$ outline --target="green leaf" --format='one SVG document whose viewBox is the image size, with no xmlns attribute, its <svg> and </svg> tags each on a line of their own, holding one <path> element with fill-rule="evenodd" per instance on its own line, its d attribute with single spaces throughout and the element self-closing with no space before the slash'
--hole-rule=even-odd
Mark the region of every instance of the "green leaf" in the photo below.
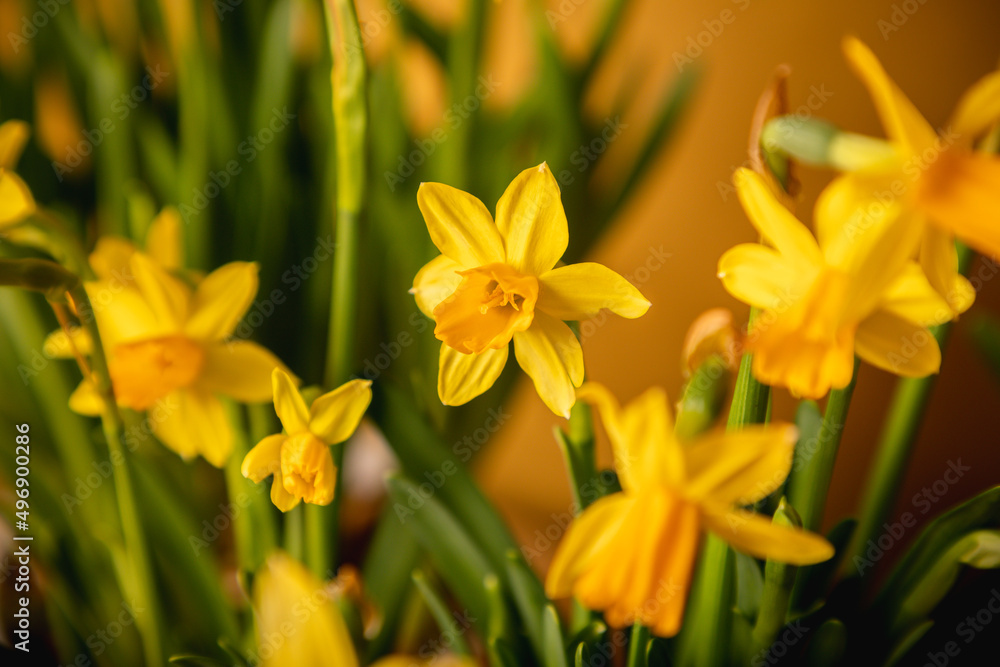
<svg viewBox="0 0 1000 667">
<path fill-rule="evenodd" d="M 520 667 L 520 664 L 514 651 L 509 643 L 502 638 L 493 638 L 487 642 L 487 653 L 491 667 Z"/>
<path fill-rule="evenodd" d="M 638 622 L 632 626 L 627 665 L 627 667 L 648 667 L 648 652 L 650 641 L 650 630 Z"/>
<path fill-rule="evenodd" d="M 838 619 L 832 618 L 822 623 L 809 643 L 807 664 L 817 667 L 834 667 L 841 664 L 847 648 L 847 631 L 845 625 Z"/>
<path fill-rule="evenodd" d="M 549 604 L 544 609 L 541 620 L 543 641 L 542 664 L 546 667 L 567 667 L 566 655 L 559 616 L 554 606 Z"/>
<path fill-rule="evenodd" d="M 899 662 L 933 626 L 934 622 L 929 620 L 924 623 L 915 627 L 910 631 L 897 643 L 892 652 L 883 664 L 886 667 L 891 667 Z"/>
<path fill-rule="evenodd" d="M 677 410 L 675 433 L 681 441 L 688 441 L 710 428 L 720 413 L 728 393 L 730 373 L 724 360 L 718 355 L 713 355 L 700 365 L 685 386 Z"/>
<path fill-rule="evenodd" d="M 740 552 L 734 552 L 735 558 L 736 588 L 736 610 L 752 623 L 757 617 L 764 584 L 763 574 L 756 559 Z"/>
<path fill-rule="evenodd" d="M 754 655 L 772 645 L 779 632 L 785 625 L 789 609 L 789 602 L 797 571 L 797 567 L 789 564 L 768 559 L 765 566 L 763 591 L 761 596 L 760 607 L 753 630 L 750 650 Z M 773 525 L 788 528 L 800 528 L 802 524 L 794 509 L 782 498 L 772 520 Z"/>
<path fill-rule="evenodd" d="M 436 622 L 440 631 L 448 632 L 455 622 L 451 610 L 429 583 L 425 574 L 418 570 L 412 573 L 412 581 L 423 598 Z M 471 655 L 469 648 L 462 636 L 457 633 L 452 633 L 453 643 L 451 647 L 455 652 L 464 655 Z"/>
<path fill-rule="evenodd" d="M 191 654 L 179 654 L 170 657 L 168 661 L 173 664 L 186 665 L 190 665 L 194 667 L 231 667 L 226 663 L 207 657 Z"/>
<path fill-rule="evenodd" d="M 544 635 L 543 617 L 549 602 L 543 591 L 541 583 L 534 573 L 517 551 L 508 550 L 507 572 L 510 588 L 527 634 L 537 655 L 544 655 L 546 650 L 546 639 Z"/>
<path fill-rule="evenodd" d="M 827 539 L 835 549 L 835 555 L 827 561 L 800 568 L 792 595 L 792 612 L 803 612 L 809 610 L 824 596 L 832 581 L 841 562 L 846 554 L 857 522 L 853 519 L 845 519 L 836 525 L 827 535 Z"/>
</svg>

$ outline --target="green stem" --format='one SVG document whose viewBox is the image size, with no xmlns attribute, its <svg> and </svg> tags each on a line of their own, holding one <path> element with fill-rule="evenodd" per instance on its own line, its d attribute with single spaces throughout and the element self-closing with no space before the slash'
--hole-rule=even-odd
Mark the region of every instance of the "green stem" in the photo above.
<svg viewBox="0 0 1000 667">
<path fill-rule="evenodd" d="M 769 559 L 765 563 L 764 583 L 759 612 L 751 636 L 751 657 L 767 654 L 778 633 L 785 625 L 789 607 L 789 603 L 798 567 Z M 802 524 L 794 509 L 782 499 L 773 517 L 773 523 L 780 526 L 800 528 Z"/>
<path fill-rule="evenodd" d="M 628 656 L 627 667 L 647 667 L 647 655 L 646 650 L 650 635 L 649 629 L 639 623 L 634 623 L 632 630 Z"/>
<path fill-rule="evenodd" d="M 876 450 L 875 460 L 863 496 L 858 524 L 841 566 L 841 577 L 852 576 L 855 556 L 863 556 L 869 541 L 878 537 L 894 506 L 898 496 L 937 375 L 929 375 L 922 378 L 903 378 L 898 381 Z M 943 354 L 953 325 L 949 322 L 930 328 Z M 959 271 L 965 274 L 975 254 L 966 246 L 958 244 Z"/>
<path fill-rule="evenodd" d="M 597 476 L 595 457 L 595 444 L 591 409 L 586 403 L 578 402 L 571 409 L 568 434 L 556 426 L 554 430 L 556 439 L 564 456 L 575 506 L 580 513 L 592 500 L 584 487 L 595 483 Z"/>
<path fill-rule="evenodd" d="M 122 441 L 122 420 L 117 408 L 103 347 L 90 302 L 82 285 L 71 290 L 70 295 L 77 304 L 83 325 L 92 339 L 91 369 L 96 386 L 105 403 L 101 421 L 111 460 L 122 462 L 112 469 L 129 568 L 125 581 L 128 592 L 136 599 L 135 606 L 147 610 L 135 619 L 142 638 L 146 665 L 152 667 L 163 664 L 163 653 L 161 640 L 155 578 L 143 532 L 130 476 L 128 455 Z"/>
<path fill-rule="evenodd" d="M 820 527 L 834 466 L 856 381 L 860 362 L 856 357 L 851 381 L 845 388 L 832 390 L 828 397 L 822 424 L 815 445 L 817 450 L 798 459 L 805 461 L 805 466 L 791 477 L 788 492 L 788 500 L 801 518 L 803 526 L 809 531 L 817 531 Z"/>
</svg>

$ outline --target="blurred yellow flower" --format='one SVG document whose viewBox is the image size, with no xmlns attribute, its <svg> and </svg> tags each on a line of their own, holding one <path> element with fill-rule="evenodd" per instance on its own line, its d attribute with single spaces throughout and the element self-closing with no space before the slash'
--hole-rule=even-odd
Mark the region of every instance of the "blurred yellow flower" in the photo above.
<svg viewBox="0 0 1000 667">
<path fill-rule="evenodd" d="M 789 424 L 754 425 L 734 433 L 711 432 L 690 443 L 680 443 L 675 436 L 667 396 L 660 388 L 651 388 L 623 409 L 605 387 L 589 382 L 578 390 L 579 399 L 597 406 L 612 445 L 616 468 L 623 490 L 592 503 L 569 528 L 556 553 L 546 579 L 546 592 L 552 599 L 573 595 L 588 609 L 603 610 L 608 624 L 617 628 L 639 621 L 660 636 L 674 636 L 680 627 L 702 527 L 751 556 L 800 565 L 819 563 L 833 556 L 833 547 L 821 536 L 799 529 L 776 525 L 767 517 L 738 508 L 762 499 L 778 488 L 790 471 L 797 430 Z"/>
<path fill-rule="evenodd" d="M 138 411 L 148 410 L 153 433 L 168 447 L 187 459 L 200 454 L 217 468 L 223 466 L 233 447 L 232 433 L 218 393 L 244 402 L 263 402 L 270 399 L 270 375 L 273 369 L 285 367 L 270 351 L 248 340 L 227 340 L 250 305 L 258 289 L 257 264 L 233 261 L 212 272 L 194 289 L 165 270 L 144 253 L 136 251 L 129 260 L 129 276 L 135 287 L 114 289 L 101 280 L 85 284 L 108 357 L 108 363 L 117 404 Z M 104 405 L 93 384 L 86 379 L 70 398 L 70 408 L 84 414 L 100 414 Z"/>
<path fill-rule="evenodd" d="M 28 124 L 18 120 L 9 120 L 0 125 L 0 229 L 15 225 L 34 213 L 36 205 L 29 187 L 13 170 L 29 136 Z"/>
<path fill-rule="evenodd" d="M 623 317 L 638 318 L 651 306 L 638 290 L 615 272 L 597 263 L 582 263 L 554 268 L 568 246 L 568 228 L 558 186 L 546 163 L 519 173 L 496 205 L 496 223 L 481 201 L 467 193 L 440 183 L 421 183 L 417 200 L 432 240 L 442 254 L 425 265 L 415 277 L 412 291 L 421 310 L 436 321 L 435 336 L 442 341 L 437 390 L 445 405 L 461 405 L 489 389 L 500 374 L 508 359 L 508 344 L 513 340 L 517 362 L 533 380 L 541 400 L 556 414 L 567 417 L 575 399 L 574 389 L 584 380 L 583 356 L 579 341 L 564 321 L 591 318 L 605 308 Z"/>
<path fill-rule="evenodd" d="M 1000 257 L 1000 160 L 996 156 L 973 152 L 973 142 L 1000 119 L 1000 70 L 981 79 L 966 92 L 940 135 L 889 77 L 871 50 L 856 38 L 846 38 L 843 47 L 849 63 L 869 91 L 891 144 L 888 150 L 871 140 L 840 142 L 833 158 L 834 164 L 850 172 L 831 183 L 827 197 L 844 210 L 876 206 L 885 200 L 898 199 L 915 214 L 913 223 L 926 227 L 920 249 L 920 261 L 930 282 L 950 304 L 956 314 L 964 312 L 975 298 L 974 290 L 965 278 L 958 274 L 953 234 L 985 253 Z"/>
<path fill-rule="evenodd" d="M 724 286 L 733 296 L 764 311 L 753 321 L 745 346 L 754 353 L 753 373 L 763 383 L 788 387 L 795 395 L 817 399 L 833 388 L 846 387 L 853 375 L 854 354 L 880 368 L 905 377 L 921 377 L 938 371 L 941 359 L 938 344 L 926 327 L 952 319 L 952 310 L 932 288 L 915 262 L 910 261 L 922 234 L 901 202 L 891 203 L 877 211 L 845 211 L 822 196 L 815 209 L 818 243 L 806 227 L 779 203 L 760 175 L 742 168 L 733 175 L 738 195 L 750 220 L 771 247 L 758 244 L 740 244 L 722 255 L 717 269 Z"/>
<path fill-rule="evenodd" d="M 322 582 L 297 561 L 282 553 L 276 553 L 268 559 L 255 578 L 253 596 L 256 613 L 258 644 L 253 663 L 266 667 L 358 667 L 359 661 L 346 624 L 337 606 L 339 591 L 335 582 Z M 475 667 L 476 663 L 470 659 L 449 654 L 440 654 L 430 657 L 417 657 L 402 655 L 391 655 L 376 661 L 371 667 Z"/>
<path fill-rule="evenodd" d="M 265 437 L 246 456 L 242 464 L 242 475 L 258 483 L 270 475 L 274 476 L 271 493 L 272 502 L 283 512 L 291 510 L 301 501 L 318 505 L 327 505 L 334 499 L 336 472 L 329 446 L 344 442 L 355 432 L 372 398 L 369 380 L 353 380 L 317 398 L 308 409 L 291 376 L 279 368 L 275 368 L 272 375 L 274 406 L 286 433 Z"/>
</svg>

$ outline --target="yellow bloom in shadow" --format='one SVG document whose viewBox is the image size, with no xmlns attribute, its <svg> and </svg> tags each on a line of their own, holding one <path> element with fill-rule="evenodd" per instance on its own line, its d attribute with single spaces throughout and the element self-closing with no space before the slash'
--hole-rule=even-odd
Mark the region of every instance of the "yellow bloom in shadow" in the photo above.
<svg viewBox="0 0 1000 667">
<path fill-rule="evenodd" d="M 37 208 L 29 187 L 13 170 L 23 150 L 30 132 L 27 124 L 18 120 L 9 120 L 0 125 L 0 230 L 18 224 L 33 214 Z"/>
<path fill-rule="evenodd" d="M 845 210 L 822 196 L 815 209 L 818 240 L 775 197 L 761 177 L 745 168 L 733 174 L 738 196 L 750 220 L 770 246 L 744 243 L 727 251 L 719 260 L 719 277 L 730 294 L 762 311 L 751 325 L 745 347 L 754 352 L 753 372 L 762 383 L 784 386 L 799 396 L 819 399 L 832 388 L 844 388 L 852 379 L 855 354 L 873 365 L 901 376 L 922 377 L 938 371 L 941 359 L 939 346 L 926 327 L 952 319 L 952 308 L 935 292 L 915 262 L 910 261 L 920 241 L 921 228 L 899 201 L 874 209 Z"/>
<path fill-rule="evenodd" d="M 337 582 L 322 582 L 298 562 L 281 552 L 270 556 L 254 578 L 253 595 L 258 641 L 253 663 L 266 667 L 357 667 L 360 663 L 347 626 L 338 608 L 337 601 L 342 596 L 350 598 L 349 594 L 338 588 Z M 391 655 L 376 661 L 371 667 L 475 667 L 476 663 L 470 659 L 449 654 L 441 654 L 431 657 L 415 657 L 403 655 Z"/>
<path fill-rule="evenodd" d="M 509 343 L 513 340 L 517 362 L 532 379 L 540 398 L 555 413 L 567 418 L 584 375 L 582 348 L 565 321 L 591 318 L 605 308 L 626 318 L 642 317 L 650 304 L 637 289 L 618 274 L 597 263 L 582 263 L 555 268 L 568 244 L 568 227 L 557 184 L 546 163 L 519 173 L 496 205 L 496 222 L 480 200 L 467 193 L 440 183 L 422 183 L 418 191 L 418 203 L 432 240 L 442 254 L 425 265 L 415 277 L 412 291 L 421 310 L 436 321 L 435 336 L 442 341 L 437 389 L 444 405 L 461 405 L 489 389 L 502 372 L 508 358 Z"/>
<path fill-rule="evenodd" d="M 898 199 L 915 214 L 914 224 L 926 227 L 919 251 L 920 261 L 932 285 L 949 303 L 956 315 L 967 310 L 976 295 L 967 280 L 958 273 L 953 234 L 990 256 L 1000 256 L 1000 158 L 973 151 L 974 142 L 1000 120 L 1000 70 L 981 79 L 965 93 L 944 129 L 938 134 L 888 75 L 870 49 L 854 37 L 843 41 L 847 61 L 869 91 L 892 147 L 887 151 L 873 140 L 845 141 L 835 151 L 833 163 L 850 172 L 831 183 L 826 198 L 838 200 L 842 208 L 872 207 L 875 201 Z"/>
<path fill-rule="evenodd" d="M 589 382 L 578 390 L 579 399 L 597 406 L 612 445 L 616 469 L 624 491 L 594 501 L 570 527 L 559 547 L 546 578 L 546 592 L 552 599 L 573 595 L 587 608 L 603 611 L 609 625 L 620 628 L 638 621 L 660 636 L 674 636 L 680 628 L 702 528 L 709 530 L 739 550 L 755 556 L 803 566 L 827 560 L 835 553 L 832 546 L 822 537 L 800 529 L 777 525 L 767 517 L 738 508 L 761 499 L 778 489 L 790 471 L 797 430 L 789 424 L 755 425 L 734 433 L 712 432 L 684 445 L 675 438 L 667 396 L 660 388 L 652 388 L 622 409 L 604 386 Z"/>
<path fill-rule="evenodd" d="M 271 493 L 272 502 L 283 512 L 291 510 L 301 501 L 318 505 L 326 505 L 333 501 L 337 474 L 329 447 L 345 441 L 354 433 L 372 399 L 371 382 L 366 380 L 353 380 L 317 398 L 308 408 L 290 376 L 280 368 L 275 368 L 272 375 L 274 406 L 286 433 L 265 437 L 246 456 L 242 464 L 242 474 L 257 483 L 270 475 L 274 476 Z"/>
<path fill-rule="evenodd" d="M 284 368 L 284 364 L 269 351 L 253 342 L 229 338 L 258 291 L 257 264 L 235 261 L 212 272 L 194 288 L 174 276 L 141 251 L 130 255 L 124 287 L 100 280 L 85 284 L 107 355 L 112 382 L 118 406 L 148 413 L 151 430 L 162 443 L 186 459 L 200 454 L 213 465 L 221 468 L 232 450 L 233 436 L 218 394 L 244 402 L 263 402 L 271 399 L 270 376 L 274 368 Z M 70 407 L 79 413 L 97 415 L 103 410 L 103 402 L 91 382 L 85 379 L 70 398 Z M 83 319 L 91 313 L 78 313 Z"/>
</svg>

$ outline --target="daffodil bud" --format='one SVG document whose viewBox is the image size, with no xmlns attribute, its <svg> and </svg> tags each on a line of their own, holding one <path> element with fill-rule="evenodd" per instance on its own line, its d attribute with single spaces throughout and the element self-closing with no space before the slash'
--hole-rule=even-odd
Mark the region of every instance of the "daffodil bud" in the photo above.
<svg viewBox="0 0 1000 667">
<path fill-rule="evenodd" d="M 841 171 L 851 171 L 876 168 L 889 165 L 898 157 L 895 147 L 889 141 L 844 131 L 824 120 L 783 115 L 768 122 L 761 134 L 761 145 L 766 155 L 783 154 L 805 164 L 831 167 Z"/>
<path fill-rule="evenodd" d="M 79 281 L 78 277 L 55 262 L 30 258 L 25 259 L 0 259 L 0 286 L 14 286 L 41 292 L 51 301 L 65 301 L 64 294 L 78 285 Z"/>
<path fill-rule="evenodd" d="M 724 308 L 713 308 L 704 312 L 692 322 L 685 337 L 682 354 L 682 373 L 686 379 L 711 357 L 716 354 L 725 362 L 729 370 L 735 370 L 740 356 L 737 331 L 734 325 L 732 312 Z"/>
<path fill-rule="evenodd" d="M 677 409 L 677 418 L 675 426 L 675 435 L 682 441 L 690 440 L 710 428 L 723 408 L 728 391 L 730 375 L 729 364 L 718 354 L 711 356 L 702 363 L 685 386 L 682 397 Z"/>
</svg>

